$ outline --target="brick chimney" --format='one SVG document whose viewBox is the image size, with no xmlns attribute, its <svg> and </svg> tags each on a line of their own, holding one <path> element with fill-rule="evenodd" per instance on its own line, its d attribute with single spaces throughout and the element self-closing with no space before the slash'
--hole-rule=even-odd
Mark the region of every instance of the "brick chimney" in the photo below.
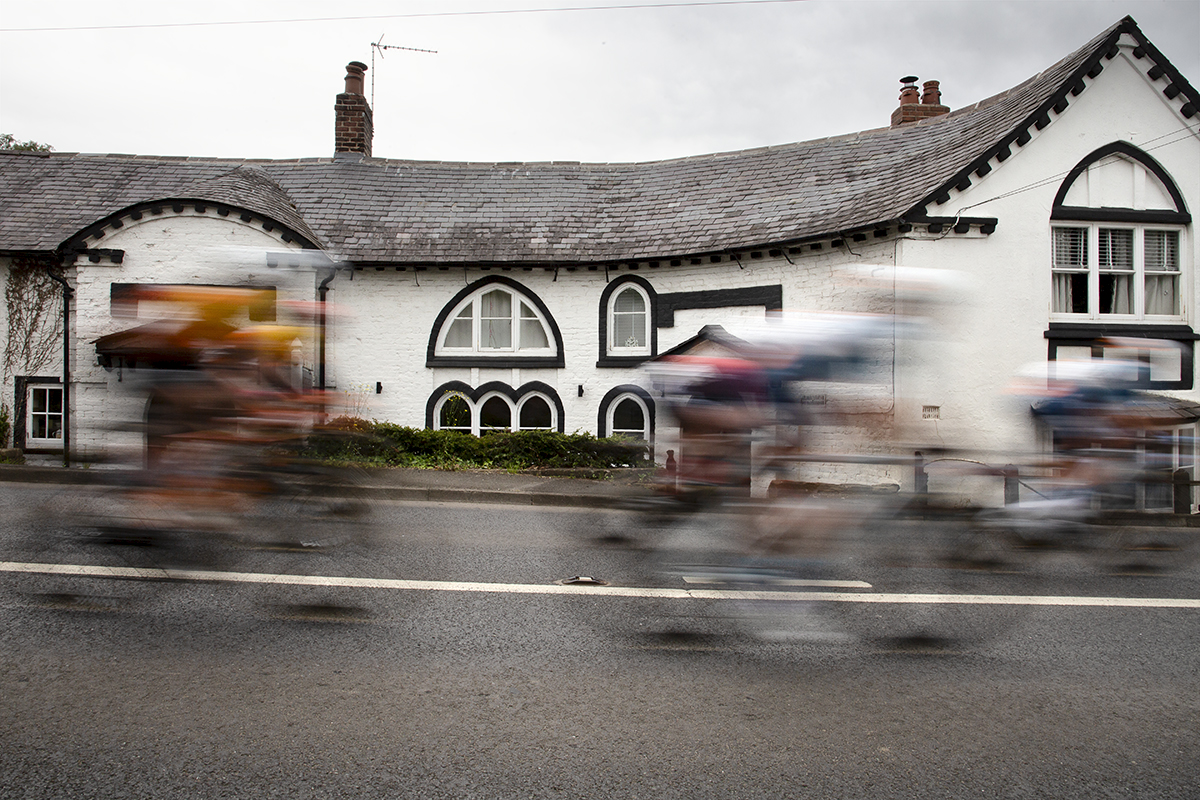
<svg viewBox="0 0 1200 800">
<path fill-rule="evenodd" d="M 895 127 L 904 124 L 947 114 L 951 110 L 940 102 L 941 94 L 938 81 L 926 81 L 923 85 L 923 91 L 919 92 L 916 85 L 917 77 L 908 76 L 901 79 L 900 105 L 891 114 L 891 126 Z"/>
<path fill-rule="evenodd" d="M 366 64 L 352 60 L 346 67 L 345 92 L 337 95 L 335 106 L 335 153 L 349 152 L 372 156 L 373 125 L 372 112 L 363 92 Z"/>
</svg>

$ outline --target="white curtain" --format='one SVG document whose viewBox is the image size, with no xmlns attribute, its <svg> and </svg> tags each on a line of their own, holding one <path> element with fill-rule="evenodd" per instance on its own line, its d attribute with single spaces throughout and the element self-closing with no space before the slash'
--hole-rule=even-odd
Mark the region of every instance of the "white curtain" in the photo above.
<svg viewBox="0 0 1200 800">
<path fill-rule="evenodd" d="M 506 291 L 494 290 L 480 296 L 481 310 L 480 316 L 481 326 L 480 347 L 484 349 L 504 349 L 512 347 L 512 298 Z"/>
<path fill-rule="evenodd" d="M 1178 275 L 1160 274 L 1147 274 L 1145 281 L 1145 314 L 1150 315 L 1179 315 Z"/>
</svg>

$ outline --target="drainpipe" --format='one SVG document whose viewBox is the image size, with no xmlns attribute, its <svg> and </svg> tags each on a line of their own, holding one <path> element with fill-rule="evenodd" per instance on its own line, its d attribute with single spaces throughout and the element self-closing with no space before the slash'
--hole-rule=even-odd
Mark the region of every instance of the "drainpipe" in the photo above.
<svg viewBox="0 0 1200 800">
<path fill-rule="evenodd" d="M 63 290 L 63 392 L 62 396 L 63 408 L 63 466 L 69 468 L 70 464 L 71 440 L 70 407 L 70 335 L 69 316 L 70 300 L 74 292 L 65 278 L 57 275 L 48 266 L 47 274 L 50 278 L 61 285 Z"/>
<path fill-rule="evenodd" d="M 318 379 L 319 389 L 323 392 L 326 388 L 326 326 L 327 322 L 326 311 L 326 297 L 329 285 L 336 276 L 338 267 L 334 266 L 318 286 L 319 304 L 319 329 L 318 352 Z"/>
</svg>

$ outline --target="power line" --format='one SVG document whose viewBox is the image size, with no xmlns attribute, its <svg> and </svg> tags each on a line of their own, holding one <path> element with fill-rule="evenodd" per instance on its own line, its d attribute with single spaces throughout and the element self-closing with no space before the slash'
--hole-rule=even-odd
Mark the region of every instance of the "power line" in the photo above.
<svg viewBox="0 0 1200 800">
<path fill-rule="evenodd" d="M 659 9 L 780 4 L 801 3 L 809 0 L 692 0 L 688 2 L 635 3 L 616 5 L 601 5 L 548 8 L 499 9 L 471 11 L 429 12 L 375 15 L 279 19 L 237 20 L 113 25 L 16 28 L 0 28 L 1 33 L 95 31 L 233 26 L 246 25 L 295 24 L 301 23 L 401 19 L 461 17 L 623 10 Z"/>
</svg>

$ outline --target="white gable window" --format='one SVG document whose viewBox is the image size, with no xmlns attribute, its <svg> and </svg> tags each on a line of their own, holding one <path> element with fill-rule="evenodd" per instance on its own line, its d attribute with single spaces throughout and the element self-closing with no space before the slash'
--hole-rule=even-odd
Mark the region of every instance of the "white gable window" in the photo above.
<svg viewBox="0 0 1200 800">
<path fill-rule="evenodd" d="M 1183 316 L 1181 253 L 1183 230 L 1145 226 L 1117 226 L 1101 224 L 1074 224 L 1053 227 L 1053 282 L 1052 313 L 1058 318 L 1088 320 L 1134 320 L 1154 318 L 1178 320 Z"/>
<path fill-rule="evenodd" d="M 1127 142 L 1115 141 L 1092 152 L 1069 172 L 1057 191 L 1051 210 L 1051 321 L 1062 323 L 1182 323 L 1189 312 L 1186 301 L 1190 270 L 1186 237 L 1192 221 L 1180 190 L 1166 170 L 1147 153 Z"/>
<path fill-rule="evenodd" d="M 441 356 L 515 355 L 524 356 L 554 356 L 555 352 L 546 319 L 535 303 L 516 289 L 509 286 L 494 283 L 486 285 L 462 299 L 450 314 L 438 337 L 435 354 Z"/>
<path fill-rule="evenodd" d="M 609 300 L 608 318 L 608 330 L 609 334 L 608 351 L 610 355 L 628 355 L 633 356 L 650 354 L 649 326 L 650 301 L 645 290 L 637 284 L 630 282 L 614 293 Z"/>
</svg>

